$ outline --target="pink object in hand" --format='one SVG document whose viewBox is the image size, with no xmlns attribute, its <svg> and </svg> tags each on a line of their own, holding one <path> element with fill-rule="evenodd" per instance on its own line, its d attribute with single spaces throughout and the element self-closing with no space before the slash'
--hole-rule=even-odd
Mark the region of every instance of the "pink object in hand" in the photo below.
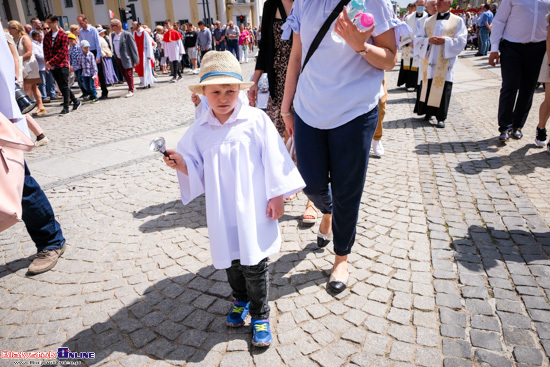
<svg viewBox="0 0 550 367">
<path fill-rule="evenodd" d="M 357 17 L 360 17 L 360 21 L 362 26 L 366 29 L 363 30 L 370 30 L 374 25 L 374 16 L 370 13 L 361 13 L 363 14 L 358 14 Z"/>
</svg>

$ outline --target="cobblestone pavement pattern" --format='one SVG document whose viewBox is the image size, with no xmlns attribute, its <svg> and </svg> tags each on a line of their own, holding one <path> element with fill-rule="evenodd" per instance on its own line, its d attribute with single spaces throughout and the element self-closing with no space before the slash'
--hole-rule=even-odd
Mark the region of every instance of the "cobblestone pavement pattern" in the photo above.
<svg viewBox="0 0 550 367">
<path fill-rule="evenodd" d="M 549 201 L 545 195 L 550 157 L 532 144 L 542 93 L 537 93 L 524 138 L 502 147 L 496 143 L 496 113 L 500 80 L 497 71 L 485 67 L 486 58 L 472 59 L 469 51 L 460 59 L 449 120 L 445 129 L 439 130 L 411 114 L 415 95 L 395 88 L 397 70 L 387 73 L 390 92 L 383 140 L 387 154 L 381 159 L 371 159 L 358 225 L 357 242 L 350 260 L 351 276 L 348 290 L 333 298 L 324 289 L 333 258 L 331 249 L 316 249 L 315 228 L 301 228 L 299 218 L 306 201 L 304 194 L 289 204 L 281 221 L 284 243 L 280 254 L 271 258 L 271 320 L 275 343 L 267 350 L 251 347 L 249 326 L 228 330 L 224 322 L 232 301 L 224 272 L 211 267 L 203 197 L 184 207 L 180 202 L 175 175 L 157 156 L 146 150 L 149 136 L 165 135 L 172 147 L 192 119 L 193 111 L 186 86 L 198 79 L 189 75 L 180 83 L 156 86 L 128 100 L 111 99 L 94 106 L 86 106 L 64 118 L 49 116 L 39 120 L 52 142 L 28 155 L 29 166 L 43 184 L 68 240 L 68 248 L 55 269 L 38 276 L 24 277 L 35 249 L 21 223 L 0 235 L 0 344 L 5 351 L 49 351 L 65 345 L 73 351 L 97 353 L 96 359 L 83 361 L 83 365 L 132 367 L 180 365 L 197 366 L 442 366 L 549 366 L 550 345 Z M 244 66 L 245 74 L 252 75 L 252 64 Z M 13 365 L 12 361 L 0 360 L 3 366 Z"/>
</svg>

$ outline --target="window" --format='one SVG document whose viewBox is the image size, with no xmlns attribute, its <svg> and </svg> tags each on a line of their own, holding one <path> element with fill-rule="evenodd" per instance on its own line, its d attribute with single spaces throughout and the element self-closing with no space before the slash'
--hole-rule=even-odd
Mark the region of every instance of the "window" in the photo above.
<svg viewBox="0 0 550 367">
<path fill-rule="evenodd" d="M 73 1 L 71 0 L 65 0 L 65 7 L 68 8 L 72 8 L 73 6 Z"/>
<path fill-rule="evenodd" d="M 96 0 L 96 5 L 103 4 L 104 4 L 104 0 Z"/>
</svg>

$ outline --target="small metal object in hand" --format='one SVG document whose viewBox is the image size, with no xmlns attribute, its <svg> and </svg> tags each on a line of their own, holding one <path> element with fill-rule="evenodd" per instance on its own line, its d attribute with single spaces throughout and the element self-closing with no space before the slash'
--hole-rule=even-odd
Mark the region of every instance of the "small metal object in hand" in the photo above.
<svg viewBox="0 0 550 367">
<path fill-rule="evenodd" d="M 165 143 L 165 139 L 162 137 L 158 137 L 154 139 L 150 142 L 149 148 L 150 150 L 155 152 L 159 152 L 161 153 L 169 159 L 169 155 L 166 151 Z"/>
</svg>

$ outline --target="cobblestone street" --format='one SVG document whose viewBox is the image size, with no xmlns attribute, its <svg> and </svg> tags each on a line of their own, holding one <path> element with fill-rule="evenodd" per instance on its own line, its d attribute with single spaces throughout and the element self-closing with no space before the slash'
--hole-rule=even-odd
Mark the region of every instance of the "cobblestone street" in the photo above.
<svg viewBox="0 0 550 367">
<path fill-rule="evenodd" d="M 371 158 L 360 213 L 356 243 L 350 258 L 350 281 L 345 291 L 334 298 L 325 289 L 334 256 L 331 245 L 321 250 L 316 247 L 317 226 L 302 228 L 300 218 L 307 200 L 303 193 L 285 206 L 286 212 L 280 221 L 284 242 L 280 253 L 270 259 L 271 282 L 270 297 L 273 345 L 266 349 L 252 347 L 250 323 L 237 330 L 224 325 L 232 301 L 225 273 L 211 265 L 203 196 L 184 207 L 181 203 L 175 173 L 164 165 L 160 156 L 147 150 L 152 137 L 164 136 L 172 148 L 193 120 L 194 111 L 187 86 L 198 82 L 198 76 L 185 75 L 182 82 L 170 83 L 165 75 L 150 89 L 138 91 L 132 99 L 124 99 L 125 85 L 110 89 L 109 99 L 93 105 L 89 103 L 67 117 L 56 116 L 61 107 L 50 107 L 47 117 L 37 118 L 51 142 L 27 155 L 28 168 L 47 193 L 67 239 L 67 249 L 53 270 L 30 278 L 24 274 L 37 249 L 21 223 L 0 234 L 0 351 L 54 351 L 63 346 L 74 352 L 96 352 L 96 359 L 83 359 L 81 366 L 291 366 L 456 367 L 479 366 L 550 366 L 550 201 L 548 197 L 550 154 L 534 145 L 539 106 L 545 93 L 538 88 L 522 140 L 498 143 L 497 113 L 500 82 L 499 69 L 487 66 L 487 57 L 473 58 L 474 51 L 467 51 L 459 58 L 446 129 L 437 129 L 413 113 L 415 94 L 396 87 L 398 67 L 386 74 L 389 92 L 383 142 L 386 153 L 381 159 Z M 242 64 L 246 78 L 253 74 L 254 64 Z M 13 360 L 0 359 L 0 366 L 14 366 Z"/>
</svg>

